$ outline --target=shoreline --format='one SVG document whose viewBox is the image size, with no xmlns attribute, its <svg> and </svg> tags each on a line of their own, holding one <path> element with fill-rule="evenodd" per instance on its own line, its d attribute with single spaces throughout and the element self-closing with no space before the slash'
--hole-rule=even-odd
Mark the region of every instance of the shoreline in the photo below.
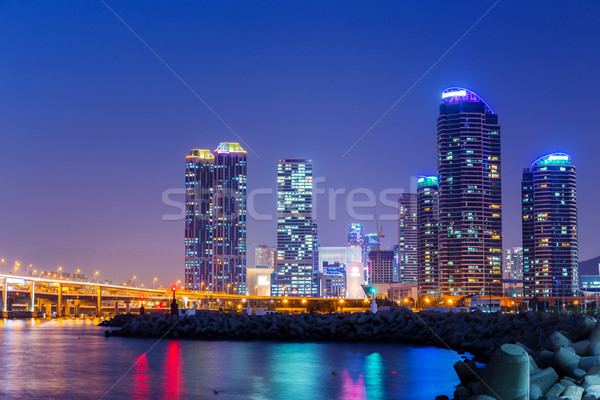
<svg viewBox="0 0 600 400">
<path fill-rule="evenodd" d="M 320 342 L 340 341 L 355 342 L 386 342 L 434 346 L 472 354 L 475 361 L 487 363 L 495 350 L 503 344 L 519 342 L 529 348 L 537 348 L 539 342 L 550 336 L 555 330 L 573 327 L 580 314 L 572 315 L 528 312 L 516 314 L 486 314 L 478 311 L 471 313 L 447 313 L 436 311 L 422 311 L 417 313 L 404 309 L 374 313 L 369 312 L 346 314 L 341 313 L 319 314 L 273 314 L 257 316 L 244 313 L 232 313 L 197 311 L 196 315 L 179 317 L 162 314 L 139 315 L 123 314 L 103 322 L 99 326 L 117 328 L 105 332 L 105 336 L 136 337 L 176 337 L 197 339 L 287 340 L 301 342 L 311 341 Z"/>
</svg>

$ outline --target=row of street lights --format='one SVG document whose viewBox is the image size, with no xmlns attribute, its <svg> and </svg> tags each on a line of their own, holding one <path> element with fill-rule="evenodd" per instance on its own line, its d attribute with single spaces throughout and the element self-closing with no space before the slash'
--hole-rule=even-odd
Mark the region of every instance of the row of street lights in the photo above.
<svg viewBox="0 0 600 400">
<path fill-rule="evenodd" d="M 19 261 L 15 261 L 13 266 L 11 270 L 9 271 L 6 259 L 2 258 L 0 261 L 0 265 L 2 273 L 16 275 L 22 265 Z M 56 273 L 41 271 L 39 276 L 47 275 L 48 278 L 56 278 L 61 279 L 63 267 L 58 265 Z M 81 269 L 77 269 L 74 275 L 74 279 L 76 280 L 81 278 Z M 98 283 L 98 278 L 100 273 L 99 271 L 95 271 L 93 281 Z M 158 278 L 154 276 L 153 281 L 152 288 L 155 289 L 158 282 Z M 26 268 L 26 276 L 29 276 L 30 269 L 34 267 L 30 263 Z M 135 286 L 135 281 L 137 278 L 137 276 L 132 276 L 132 286 Z M 33 275 L 37 274 L 37 269 L 33 269 Z M 181 283 L 179 279 L 177 282 L 178 288 Z"/>
</svg>

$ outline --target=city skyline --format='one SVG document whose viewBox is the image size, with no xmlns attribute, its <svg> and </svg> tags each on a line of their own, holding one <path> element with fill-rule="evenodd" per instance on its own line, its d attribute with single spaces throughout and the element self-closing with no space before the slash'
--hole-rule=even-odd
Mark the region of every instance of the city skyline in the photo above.
<svg viewBox="0 0 600 400">
<path fill-rule="evenodd" d="M 595 129 L 595 100 L 600 84 L 593 68 L 600 59 L 598 49 L 587 39 L 600 30 L 596 23 L 599 11 L 578 3 L 569 8 L 580 19 L 565 18 L 562 6 L 539 8 L 532 4 L 501 3 L 344 158 L 340 157 L 386 111 L 445 50 L 490 6 L 485 3 L 462 9 L 443 4 L 433 8 L 385 3 L 378 10 L 353 5 L 333 14 L 314 5 L 300 10 L 291 5 L 264 13 L 248 4 L 246 13 L 234 15 L 223 7 L 189 6 L 189 18 L 177 19 L 181 12 L 165 4 L 146 10 L 121 3 L 113 7 L 256 152 L 249 150 L 249 190 L 275 187 L 273 166 L 280 157 L 311 157 L 316 175 L 326 177 L 325 189 L 370 186 L 377 192 L 389 186 L 411 189 L 410 176 L 435 172 L 435 116 L 440 89 L 452 84 L 472 88 L 491 101 L 503 120 L 504 247 L 520 246 L 520 183 L 522 166 L 547 153 L 561 151 L 572 155 L 578 165 L 580 225 L 579 250 L 582 261 L 599 255 L 595 237 L 600 221 L 594 207 L 600 189 L 590 183 L 598 170 L 593 149 L 600 145 Z M 11 16 L 0 28 L 6 40 L 1 45 L 7 61 L 3 67 L 0 118 L 6 136 L 1 172 L 7 196 L 1 214 L 0 257 L 51 270 L 60 265 L 73 271 L 80 268 L 89 276 L 97 269 L 106 279 L 135 273 L 148 284 L 157 275 L 163 280 L 182 279 L 181 233 L 185 222 L 161 219 L 175 210 L 162 202 L 163 191 L 181 187 L 182 159 L 191 149 L 221 140 L 239 141 L 100 4 L 81 5 L 81 19 L 69 19 L 66 5 L 25 5 L 7 2 L 0 5 Z M 318 214 L 321 245 L 342 245 L 351 217 L 340 214 L 334 222 Z M 249 221 L 248 252 L 258 243 L 275 244 L 274 221 Z M 395 221 L 381 221 L 384 231 L 383 247 L 397 243 Z M 265 213 L 275 209 L 275 195 L 265 197 L 259 207 Z M 137 171 L 139 149 L 149 159 L 141 176 Z M 32 186 L 29 181 L 43 164 L 44 179 Z M 360 221 L 367 233 L 376 231 L 372 221 Z M 411 15 L 410 20 L 390 20 L 388 15 Z M 365 29 L 351 29 L 359 16 Z M 301 28 L 309 21 L 316 28 L 310 33 Z M 221 44 L 217 49 L 208 38 L 217 36 Z M 543 21 L 562 20 L 551 29 Z M 410 44 L 416 36 L 422 41 L 418 48 Z M 236 21 L 224 29 L 218 21 Z M 99 54 L 111 55 L 99 62 Z M 563 113 L 554 112 L 559 102 Z M 296 22 L 289 24 L 292 10 Z M 107 32 L 101 39 L 95 32 Z M 335 35 L 336 29 L 348 35 Z"/>
</svg>

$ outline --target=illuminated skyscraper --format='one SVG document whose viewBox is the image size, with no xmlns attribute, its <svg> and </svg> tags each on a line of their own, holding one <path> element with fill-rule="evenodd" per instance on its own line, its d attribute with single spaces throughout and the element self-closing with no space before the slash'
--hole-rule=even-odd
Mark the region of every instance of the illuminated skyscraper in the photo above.
<svg viewBox="0 0 600 400">
<path fill-rule="evenodd" d="M 193 149 L 186 158 L 185 184 L 186 194 L 185 237 L 185 288 L 189 290 L 212 289 L 213 257 L 213 207 L 212 199 L 214 187 L 214 156 L 209 149 Z"/>
<path fill-rule="evenodd" d="M 578 220 L 576 198 L 576 170 L 569 155 L 562 153 L 553 153 L 539 158 L 528 168 L 523 170 L 522 193 L 523 278 L 524 295 L 528 297 L 555 297 L 575 295 L 578 287 Z"/>
<path fill-rule="evenodd" d="M 370 277 L 370 283 L 372 284 L 393 283 L 394 273 L 394 250 L 371 250 L 369 253 Z"/>
<path fill-rule="evenodd" d="M 462 295 L 475 294 L 501 294 L 502 250 L 501 158 L 499 117 L 480 96 L 466 88 L 452 87 L 444 90 L 437 124 L 438 138 L 437 143 L 438 159 L 439 221 L 439 244 L 440 288 L 442 294 Z"/>
<path fill-rule="evenodd" d="M 278 163 L 277 186 L 277 255 L 276 266 L 271 281 L 271 295 L 276 296 L 296 296 L 313 297 L 318 295 L 318 257 L 317 226 L 313 218 L 313 182 L 312 160 L 307 159 L 280 159 Z"/>
<path fill-rule="evenodd" d="M 515 281 L 523 279 L 523 247 L 512 247 L 504 250 L 504 258 L 503 279 L 508 280 Z"/>
<path fill-rule="evenodd" d="M 417 206 L 416 201 L 417 195 L 413 193 L 403 193 L 398 201 L 399 215 L 398 231 L 399 253 L 399 282 L 406 283 L 417 282 L 418 276 L 418 253 L 417 248 L 418 244 L 417 231 Z"/>
<path fill-rule="evenodd" d="M 233 294 L 246 294 L 246 183 L 247 177 L 246 152 L 236 143 L 221 143 L 215 151 L 215 156 L 207 150 L 193 150 L 186 159 L 186 225 L 185 229 L 186 259 L 186 288 L 193 290 L 205 290 L 213 292 L 225 292 Z"/>
<path fill-rule="evenodd" d="M 370 251 L 376 250 L 378 249 L 379 239 L 377 233 L 371 233 L 362 235 L 362 241 L 361 246 L 364 271 L 364 276 L 365 282 L 369 282 L 371 274 L 370 267 L 370 259 L 369 255 Z"/>
<path fill-rule="evenodd" d="M 348 242 L 348 246 L 351 247 L 361 247 L 362 239 L 362 225 L 357 223 L 352 223 L 350 227 L 349 226 Z"/>
<path fill-rule="evenodd" d="M 419 176 L 417 183 L 417 214 L 418 236 L 419 287 L 420 295 L 435 295 L 439 293 L 439 275 L 438 252 L 438 179 L 436 176 Z"/>
</svg>

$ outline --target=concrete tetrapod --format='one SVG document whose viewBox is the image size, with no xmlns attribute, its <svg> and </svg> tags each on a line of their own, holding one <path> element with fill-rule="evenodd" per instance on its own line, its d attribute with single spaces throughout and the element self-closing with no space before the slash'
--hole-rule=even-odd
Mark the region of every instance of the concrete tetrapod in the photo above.
<svg viewBox="0 0 600 400">
<path fill-rule="evenodd" d="M 509 344 L 503 344 L 500 348 L 495 351 L 489 363 L 485 369 L 482 377 L 482 381 L 478 386 L 476 395 L 485 395 L 504 400 L 529 400 L 529 355 L 523 348 L 517 345 Z"/>
</svg>

